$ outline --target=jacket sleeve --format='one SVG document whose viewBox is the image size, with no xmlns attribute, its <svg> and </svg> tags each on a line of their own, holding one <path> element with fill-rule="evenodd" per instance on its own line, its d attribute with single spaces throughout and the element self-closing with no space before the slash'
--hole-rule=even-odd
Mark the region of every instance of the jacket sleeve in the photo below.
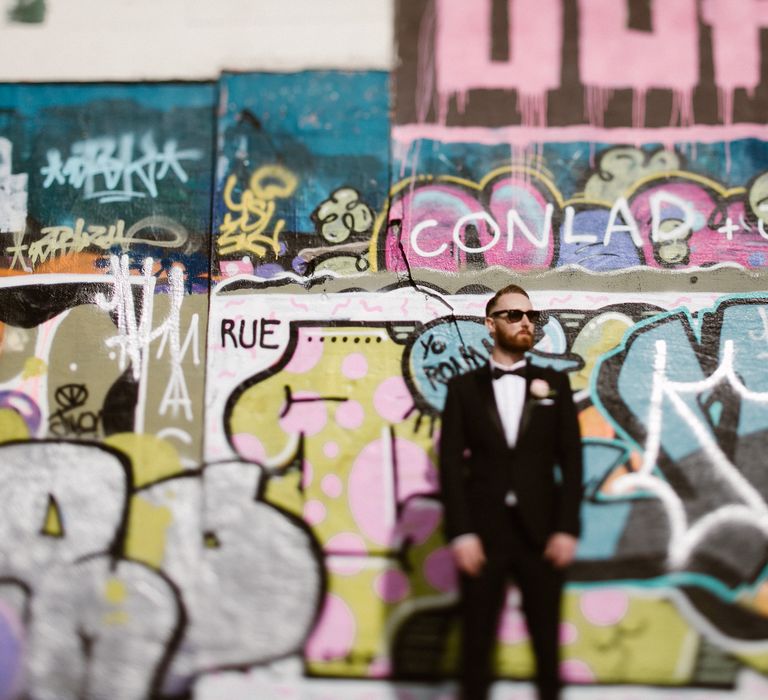
<svg viewBox="0 0 768 700">
<path fill-rule="evenodd" d="M 447 540 L 452 540 L 460 535 L 472 532 L 465 494 L 465 477 L 464 452 L 466 447 L 465 420 L 458 390 L 455 382 L 451 381 L 448 385 L 447 393 L 442 417 L 438 455 L 441 493 L 444 513 L 444 527 Z"/>
<path fill-rule="evenodd" d="M 560 380 L 558 388 L 559 403 L 558 450 L 558 459 L 562 476 L 562 483 L 559 506 L 557 514 L 557 531 L 571 534 L 577 537 L 580 535 L 580 511 L 583 489 L 582 480 L 583 476 L 582 449 L 580 432 L 577 414 L 567 374 L 557 373 Z"/>
</svg>

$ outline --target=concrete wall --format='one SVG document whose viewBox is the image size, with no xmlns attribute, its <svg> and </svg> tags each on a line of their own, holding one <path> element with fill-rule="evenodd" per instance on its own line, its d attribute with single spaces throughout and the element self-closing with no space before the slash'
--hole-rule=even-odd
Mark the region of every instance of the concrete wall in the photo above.
<svg viewBox="0 0 768 700">
<path fill-rule="evenodd" d="M 435 453 L 446 380 L 486 359 L 483 306 L 491 290 L 513 279 L 530 290 L 535 306 L 547 310 L 531 360 L 570 372 L 585 442 L 584 533 L 567 588 L 562 631 L 563 677 L 583 687 L 574 697 L 665 697 L 764 696 L 768 658 L 766 559 L 768 481 L 762 458 L 768 426 L 768 286 L 766 99 L 764 10 L 758 2 L 406 1 L 395 3 L 126 3 L 110 12 L 89 2 L 67 11 L 53 0 L 36 8 L 42 22 L 9 22 L 3 50 L 35 56 L 25 69 L 6 59 L 4 79 L 58 82 L 0 85 L 0 698 L 279 697 L 446 697 L 457 653 L 456 577 L 442 533 Z M 499 634 L 497 672 L 504 679 L 528 678 L 532 663 L 516 590 L 511 587 Z M 54 61 L 49 39 L 68 27 L 72 40 Z M 119 54 L 128 42 L 146 47 L 134 62 Z M 506 684 L 497 697 L 522 697 L 526 689 Z M 87 76 L 102 83 L 65 84 Z"/>
</svg>

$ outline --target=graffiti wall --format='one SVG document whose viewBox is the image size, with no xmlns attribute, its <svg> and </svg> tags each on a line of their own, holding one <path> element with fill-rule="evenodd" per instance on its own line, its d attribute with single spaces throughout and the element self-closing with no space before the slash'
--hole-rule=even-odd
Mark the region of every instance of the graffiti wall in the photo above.
<svg viewBox="0 0 768 700">
<path fill-rule="evenodd" d="M 205 336 L 208 303 L 215 92 L 214 85 L 8 85 L 0 87 L 2 172 L 0 235 L 0 458 L 3 543 L 0 554 L 0 620 L 0 697 L 147 697 L 171 677 L 168 669 L 190 613 L 175 580 L 152 563 L 144 528 L 163 514 L 134 496 L 142 487 L 179 474 L 194 474 L 186 483 L 201 493 L 202 473 Z"/>
<path fill-rule="evenodd" d="M 562 631 L 564 675 L 573 682 L 732 686 L 741 665 L 763 670 L 766 652 L 759 601 L 765 576 L 763 521 L 766 508 L 759 445 L 768 394 L 761 369 L 767 326 L 766 295 L 578 294 L 564 290 L 534 294 L 535 306 L 548 309 L 531 360 L 568 371 L 576 393 L 586 457 L 584 524 L 578 563 L 571 572 Z M 209 341 L 209 373 L 218 388 L 208 415 L 216 418 L 209 428 L 211 457 L 257 461 L 274 471 L 264 494 L 305 521 L 319 542 L 328 577 L 321 617 L 304 650 L 306 671 L 317 676 L 440 678 L 454 669 L 456 651 L 456 576 L 440 530 L 435 448 L 446 381 L 487 360 L 489 342 L 482 323 L 485 296 L 425 294 L 406 285 L 388 291 L 331 295 L 302 307 L 293 295 L 229 291 L 226 284 L 213 295 Z M 516 592 L 512 589 L 499 633 L 498 670 L 513 677 L 527 676 L 533 668 Z M 272 321 L 268 340 L 246 363 L 231 330 L 234 312 L 247 329 Z"/>
<path fill-rule="evenodd" d="M 359 275 L 371 267 L 368 251 L 375 215 L 384 207 L 389 180 L 389 79 L 385 73 L 306 72 L 291 75 L 269 74 L 224 75 L 220 84 L 223 112 L 219 120 L 218 134 L 220 147 L 215 196 L 215 263 L 223 278 L 245 273 L 270 278 L 285 270 L 309 277 L 324 271 Z"/>
<path fill-rule="evenodd" d="M 561 629 L 562 676 L 592 694 L 619 683 L 622 699 L 655 685 L 658 697 L 675 697 L 678 688 L 759 698 L 768 692 L 768 477 L 762 459 L 768 427 L 768 145 L 764 139 L 766 12 L 757 0 L 596 1 L 570 0 L 397 1 L 398 65 L 394 71 L 227 72 L 209 83 L 0 85 L 0 699 L 294 697 L 389 698 L 392 686 L 417 699 L 451 696 L 458 654 L 457 576 L 443 531 L 436 453 L 446 386 L 451 377 L 485 363 L 491 346 L 482 318 L 491 291 L 513 280 L 525 286 L 543 313 L 529 361 L 568 372 L 579 414 L 585 462 L 582 539 L 567 584 Z M 496 674 L 506 680 L 529 679 L 534 668 L 518 592 L 512 583 L 498 632 Z"/>
</svg>

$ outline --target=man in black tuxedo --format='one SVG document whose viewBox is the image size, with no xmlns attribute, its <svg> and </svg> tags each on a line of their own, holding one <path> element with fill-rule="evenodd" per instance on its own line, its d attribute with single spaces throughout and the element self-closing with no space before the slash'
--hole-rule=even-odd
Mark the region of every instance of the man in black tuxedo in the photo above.
<svg viewBox="0 0 768 700">
<path fill-rule="evenodd" d="M 525 291 L 514 284 L 500 290 L 487 304 L 485 322 L 494 342 L 489 364 L 454 378 L 448 384 L 439 448 L 440 472 L 446 530 L 461 578 L 462 628 L 461 684 L 463 700 L 486 700 L 491 682 L 491 662 L 500 614 L 505 603 L 507 579 L 512 574 L 521 592 L 523 609 L 536 661 L 536 683 L 540 700 L 554 700 L 559 697 L 559 622 L 564 570 L 574 559 L 580 528 L 579 516 L 582 488 L 582 461 L 579 426 L 567 375 L 553 370 L 535 367 L 526 362 L 525 353 L 533 346 L 534 326 L 539 317 Z"/>
</svg>

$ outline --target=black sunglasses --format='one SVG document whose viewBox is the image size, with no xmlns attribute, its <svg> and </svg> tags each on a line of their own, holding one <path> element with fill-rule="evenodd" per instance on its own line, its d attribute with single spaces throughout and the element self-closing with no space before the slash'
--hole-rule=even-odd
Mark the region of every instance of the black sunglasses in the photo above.
<svg viewBox="0 0 768 700">
<path fill-rule="evenodd" d="M 489 316 L 496 318 L 503 317 L 510 323 L 520 322 L 525 315 L 532 324 L 536 324 L 539 320 L 542 312 L 538 310 L 531 310 L 525 311 L 517 309 L 506 309 L 492 312 Z"/>
</svg>

